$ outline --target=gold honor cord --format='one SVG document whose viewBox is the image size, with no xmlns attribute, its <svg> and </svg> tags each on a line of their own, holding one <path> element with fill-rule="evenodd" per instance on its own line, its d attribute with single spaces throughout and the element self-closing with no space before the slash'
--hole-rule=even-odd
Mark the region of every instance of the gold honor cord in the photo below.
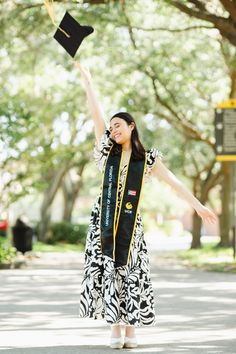
<svg viewBox="0 0 236 354">
<path fill-rule="evenodd" d="M 120 162 L 119 169 L 118 177 L 117 190 L 116 197 L 116 201 L 118 201 L 118 193 L 119 189 L 120 176 L 120 172 L 122 167 L 121 168 L 122 164 L 123 154 L 123 148 L 122 150 Z M 118 206 L 118 202 L 117 203 L 115 214 L 114 221 L 115 221 L 114 226 L 114 232 L 116 233 L 118 226 L 118 222 L 119 214 L 117 219 L 116 217 Z M 122 199 L 121 197 L 120 206 L 121 206 Z M 126 181 L 126 178 L 125 179 Z"/>
<path fill-rule="evenodd" d="M 117 203 L 114 217 L 113 226 L 113 259 L 115 262 L 115 246 L 116 246 L 115 242 L 118 226 L 121 210 L 123 199 L 128 171 L 129 166 L 131 159 L 131 154 L 129 158 L 129 159 L 125 176 L 124 184 L 121 198 L 119 211 L 118 216 L 116 221 L 116 217 L 118 206 L 118 194 L 120 177 L 120 173 L 122 162 L 123 154 L 123 150 L 122 150 L 119 168 L 118 177 L 117 190 L 116 195 L 116 199 Z M 128 253 L 128 256 L 126 265 L 128 264 L 130 255 L 131 246 L 133 241 L 135 228 L 136 226 L 138 212 L 138 208 L 140 203 L 141 195 L 143 187 L 144 178 L 146 169 L 147 160 L 147 156 L 145 153 L 145 158 L 144 169 L 141 186 L 140 194 L 136 212 L 135 220 L 132 235 Z M 103 187 L 104 183 L 105 173 L 103 173 L 101 194 L 100 209 L 101 211 L 102 209 L 102 203 Z M 102 213 L 100 210 L 100 237 L 101 251 L 102 253 L 102 244 L 101 221 Z M 105 172 L 107 163 L 111 150 L 114 145 L 113 143 L 109 151 L 103 170 L 103 172 Z"/>
<path fill-rule="evenodd" d="M 67 38 L 70 38 L 70 35 L 59 26 L 58 27 L 55 21 L 55 19 L 53 7 L 53 0 L 44 0 L 44 4 L 47 10 L 53 24 L 55 26 L 62 32 L 66 35 Z"/>
<path fill-rule="evenodd" d="M 136 212 L 135 220 L 134 224 L 133 231 L 130 243 L 128 254 L 126 266 L 129 263 L 130 253 L 133 240 L 134 236 L 134 234 L 136 226 L 138 211 L 138 210 L 141 198 L 142 193 L 143 185 L 145 175 L 147 160 L 147 156 L 145 152 L 145 160 L 143 173 L 141 187 L 140 192 L 139 199 Z"/>
</svg>

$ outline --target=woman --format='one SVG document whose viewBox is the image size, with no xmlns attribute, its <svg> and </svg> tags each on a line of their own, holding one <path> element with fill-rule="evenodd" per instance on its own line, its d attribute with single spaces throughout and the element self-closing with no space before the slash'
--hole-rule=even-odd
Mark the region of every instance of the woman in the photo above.
<svg viewBox="0 0 236 354">
<path fill-rule="evenodd" d="M 84 275 L 80 300 L 80 317 L 103 318 L 111 325 L 111 333 L 110 344 L 111 348 L 133 348 L 137 346 L 137 342 L 135 334 L 135 326 L 155 325 L 155 316 L 153 290 L 150 279 L 149 262 L 143 229 L 142 218 L 138 209 L 142 187 L 144 182 L 148 181 L 150 176 L 155 176 L 165 181 L 184 199 L 194 208 L 203 221 L 216 222 L 216 215 L 200 203 L 163 163 L 159 151 L 155 148 L 146 151 L 140 141 L 136 125 L 132 116 L 125 112 L 120 112 L 111 117 L 109 131 L 105 125 L 103 115 L 94 90 L 89 72 L 76 63 L 80 71 L 85 85 L 88 101 L 95 127 L 96 144 L 94 150 L 94 155 L 97 166 L 103 174 L 103 180 L 100 192 L 94 205 L 91 215 L 85 250 L 85 258 Z M 121 324 L 125 324 L 125 334 L 124 343 L 121 336 Z"/>
</svg>

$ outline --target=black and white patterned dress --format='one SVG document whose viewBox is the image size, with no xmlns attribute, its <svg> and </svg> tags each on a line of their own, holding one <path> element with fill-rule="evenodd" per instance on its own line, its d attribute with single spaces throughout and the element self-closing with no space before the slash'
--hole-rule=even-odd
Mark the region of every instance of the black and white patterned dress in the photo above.
<svg viewBox="0 0 236 354">
<path fill-rule="evenodd" d="M 149 262 L 143 227 L 142 217 L 139 208 L 129 261 L 127 265 L 115 268 L 113 260 L 107 256 L 101 254 L 100 243 L 100 201 L 102 190 L 102 185 L 93 207 L 91 214 L 85 249 L 85 253 L 84 276 L 82 282 L 82 290 L 80 295 L 79 308 L 79 317 L 89 317 L 95 319 L 100 319 L 104 318 L 108 324 L 117 323 L 129 324 L 137 326 L 152 325 L 156 324 L 154 305 L 154 300 L 152 284 L 150 279 Z M 112 143 L 109 137 L 110 132 L 106 130 L 101 139 L 99 148 L 95 143 L 93 154 L 97 166 L 100 172 L 102 172 L 110 147 Z M 150 173 L 155 161 L 156 157 L 161 157 L 161 153 L 155 148 L 146 151 L 147 157 L 147 163 L 144 178 L 144 184 L 150 180 Z M 118 209 L 119 207 L 127 164 L 121 170 L 120 183 L 118 193 Z"/>
</svg>

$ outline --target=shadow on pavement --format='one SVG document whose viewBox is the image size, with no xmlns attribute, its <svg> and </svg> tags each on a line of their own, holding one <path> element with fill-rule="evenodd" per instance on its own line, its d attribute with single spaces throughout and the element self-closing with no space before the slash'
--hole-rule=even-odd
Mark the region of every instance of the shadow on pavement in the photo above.
<svg viewBox="0 0 236 354">
<path fill-rule="evenodd" d="M 36 267 L 13 270 L 4 270 L 0 272 L 0 312 L 1 324 L 0 353 L 17 354 L 39 354 L 118 353 L 109 348 L 109 327 L 103 320 L 82 319 L 78 318 L 78 307 L 82 272 L 81 263 L 72 262 L 69 258 L 70 267 L 63 258 L 63 267 L 49 265 L 40 268 L 38 263 Z M 160 253 L 155 253 L 151 258 L 151 277 L 154 289 L 157 319 L 157 326 L 137 328 L 137 335 L 139 342 L 139 348 L 130 350 L 122 349 L 123 352 L 142 353 L 161 353 L 170 354 L 174 353 L 229 354 L 235 353 L 236 333 L 236 297 L 236 276 L 232 274 L 215 273 L 189 269 L 177 264 L 169 264 L 162 261 Z M 60 261 L 59 255 L 56 261 Z"/>
<path fill-rule="evenodd" d="M 204 342 L 197 344 L 195 342 L 185 343 L 181 343 L 171 342 L 165 345 L 161 344 L 157 345 L 139 345 L 139 347 L 135 349 L 121 349 L 121 353 L 123 352 L 136 354 L 141 353 L 145 354 L 152 353 L 164 353 L 168 354 L 177 353 L 185 354 L 183 353 L 206 354 L 235 354 L 235 351 L 233 349 L 225 351 L 225 346 L 218 341 L 210 342 Z M 1 349 L 1 353 L 14 354 L 76 354 L 89 353 L 93 354 L 112 353 L 118 353 L 117 349 L 112 349 L 108 346 L 98 345 L 94 346 L 88 345 L 81 345 L 72 346 L 68 345 L 68 346 L 41 347 L 23 348 L 11 348 Z M 231 341 L 230 346 L 234 348 L 235 342 Z"/>
</svg>

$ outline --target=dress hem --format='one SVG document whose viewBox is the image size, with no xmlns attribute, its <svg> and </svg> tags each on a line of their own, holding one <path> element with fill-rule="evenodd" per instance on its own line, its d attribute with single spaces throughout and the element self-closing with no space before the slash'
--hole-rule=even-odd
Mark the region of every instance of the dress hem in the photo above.
<svg viewBox="0 0 236 354">
<path fill-rule="evenodd" d="M 125 325 L 132 325 L 136 327 L 147 327 L 155 326 L 157 325 L 157 321 L 155 318 L 151 323 L 147 324 L 143 323 L 139 323 L 135 324 L 123 321 L 124 320 L 120 320 L 116 322 L 110 322 L 106 321 L 105 316 L 84 315 L 83 316 L 79 315 L 78 318 L 90 318 L 94 320 L 105 320 L 108 325 L 116 324 Z"/>
</svg>

